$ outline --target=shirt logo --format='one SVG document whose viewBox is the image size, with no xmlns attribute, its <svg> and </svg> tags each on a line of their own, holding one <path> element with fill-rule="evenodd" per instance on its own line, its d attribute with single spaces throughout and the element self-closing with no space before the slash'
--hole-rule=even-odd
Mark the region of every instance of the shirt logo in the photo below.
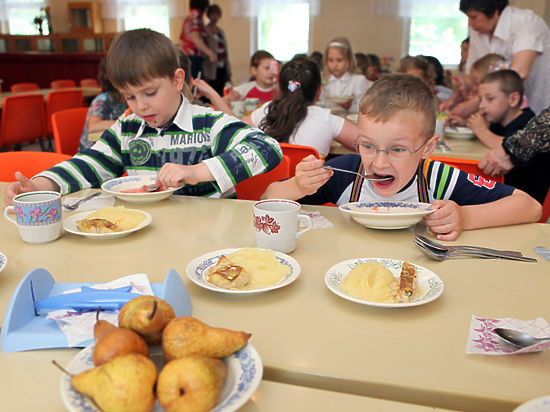
<svg viewBox="0 0 550 412">
<path fill-rule="evenodd" d="M 148 162 L 151 157 L 152 149 L 150 144 L 148 141 L 140 139 L 135 139 L 129 142 L 129 152 L 132 165 L 142 165 Z"/>
</svg>

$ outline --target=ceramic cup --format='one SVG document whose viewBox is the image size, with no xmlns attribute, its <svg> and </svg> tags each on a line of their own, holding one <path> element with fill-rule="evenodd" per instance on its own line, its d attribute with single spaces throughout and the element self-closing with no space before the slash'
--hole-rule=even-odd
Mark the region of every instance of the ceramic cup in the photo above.
<svg viewBox="0 0 550 412">
<path fill-rule="evenodd" d="M 24 193 L 17 195 L 13 198 L 13 206 L 6 207 L 4 214 L 5 218 L 18 226 L 22 239 L 26 242 L 34 244 L 46 243 L 55 240 L 60 236 L 62 225 L 62 220 L 61 197 L 60 193 L 49 191 L 37 191 Z M 15 220 L 9 214 L 10 211 L 15 214 Z"/>
<path fill-rule="evenodd" d="M 246 110 L 246 106 L 244 101 L 239 100 L 235 100 L 230 103 L 231 110 L 232 110 L 236 117 L 243 117 L 245 114 Z"/>
<path fill-rule="evenodd" d="M 270 199 L 256 202 L 254 205 L 253 218 L 257 246 L 261 248 L 287 253 L 291 252 L 296 248 L 297 238 L 312 228 L 312 222 L 309 216 L 300 214 L 299 213 L 301 207 L 299 203 L 293 201 L 282 199 Z M 300 221 L 305 221 L 306 227 L 300 230 Z"/>
</svg>

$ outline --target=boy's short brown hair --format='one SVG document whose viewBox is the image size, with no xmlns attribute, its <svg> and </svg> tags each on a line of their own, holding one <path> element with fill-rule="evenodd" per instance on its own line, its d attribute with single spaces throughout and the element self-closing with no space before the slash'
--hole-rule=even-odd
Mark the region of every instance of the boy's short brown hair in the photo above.
<svg viewBox="0 0 550 412">
<path fill-rule="evenodd" d="M 523 81 L 516 71 L 508 69 L 500 70 L 488 74 L 481 80 L 481 84 L 485 84 L 489 83 L 498 82 L 499 90 L 508 96 L 515 92 L 519 93 L 519 102 L 520 106 L 523 98 L 524 88 Z"/>
<path fill-rule="evenodd" d="M 138 29 L 125 32 L 116 37 L 108 52 L 106 59 L 107 63 L 107 71 L 109 78 L 115 87 L 122 88 L 128 85 L 136 86 L 148 80 L 155 78 L 173 78 L 176 70 L 179 66 L 176 51 L 171 41 L 164 35 L 149 29 Z"/>
<path fill-rule="evenodd" d="M 409 110 L 423 114 L 425 123 L 423 132 L 427 138 L 431 138 L 434 133 L 437 108 L 433 93 L 429 86 L 421 78 L 407 74 L 385 74 L 372 85 L 361 99 L 359 109 L 361 115 L 365 115 L 377 122 L 386 122 L 399 112 L 405 110 Z"/>
</svg>

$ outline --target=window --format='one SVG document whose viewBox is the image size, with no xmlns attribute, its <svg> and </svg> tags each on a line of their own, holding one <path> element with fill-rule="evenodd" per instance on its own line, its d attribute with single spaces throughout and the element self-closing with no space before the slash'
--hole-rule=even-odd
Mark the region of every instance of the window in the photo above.
<svg viewBox="0 0 550 412">
<path fill-rule="evenodd" d="M 131 7 L 127 7 L 127 13 L 124 14 L 124 22 L 125 30 L 129 30 L 141 28 L 148 28 L 164 34 L 169 37 L 170 36 L 169 21 L 168 7 L 166 4 L 158 3 L 156 4 L 135 5 Z"/>
<path fill-rule="evenodd" d="M 0 0 L 0 10 L 8 23 L 7 26 L 7 32 L 11 34 L 30 35 L 35 35 L 39 34 L 38 26 L 34 22 L 35 18 L 42 18 L 43 20 L 42 26 L 43 34 L 49 34 L 48 25 L 46 21 L 44 12 L 41 9 L 47 5 L 45 1 L 11 0 Z"/>
</svg>

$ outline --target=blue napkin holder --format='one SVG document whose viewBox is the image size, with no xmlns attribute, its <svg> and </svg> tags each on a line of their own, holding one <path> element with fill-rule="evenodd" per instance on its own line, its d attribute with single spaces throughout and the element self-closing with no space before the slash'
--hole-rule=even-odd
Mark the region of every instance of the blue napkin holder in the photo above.
<svg viewBox="0 0 550 412">
<path fill-rule="evenodd" d="M 35 316 L 34 303 L 31 290 L 31 281 L 35 300 L 39 300 L 52 296 L 58 295 L 68 290 L 79 288 L 84 285 L 91 286 L 99 283 L 57 283 L 49 272 L 41 267 L 29 272 L 20 282 L 9 304 L 1 329 L 1 347 L 4 352 L 13 352 L 38 349 L 57 348 L 63 348 L 68 347 L 67 339 L 54 320 L 47 320 L 45 316 Z M 151 285 L 154 295 L 168 302 L 175 311 L 176 316 L 192 316 L 192 303 L 187 289 L 180 276 L 174 269 L 170 269 L 166 276 L 164 283 L 152 283 Z M 94 340 L 89 340 L 78 345 L 78 347 L 88 346 Z"/>
</svg>

